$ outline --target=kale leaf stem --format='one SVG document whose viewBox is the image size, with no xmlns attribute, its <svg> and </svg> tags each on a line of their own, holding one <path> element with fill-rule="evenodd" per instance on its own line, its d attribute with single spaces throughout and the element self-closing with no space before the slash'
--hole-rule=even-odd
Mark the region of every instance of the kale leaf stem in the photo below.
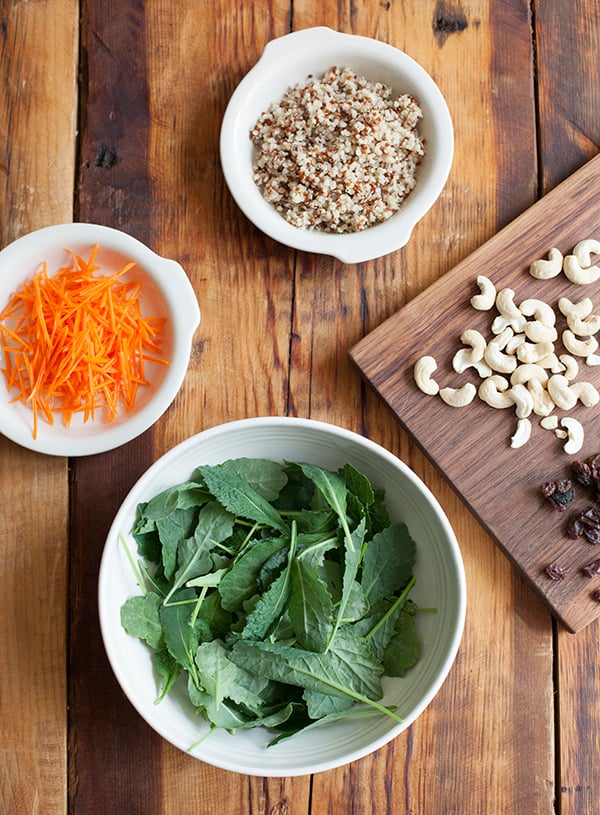
<svg viewBox="0 0 600 815">
<path fill-rule="evenodd" d="M 367 640 L 374 635 L 377 631 L 396 610 L 403 607 L 411 590 L 416 582 L 416 578 L 414 575 L 405 588 L 388 610 L 378 621 L 369 632 L 365 635 L 364 639 Z"/>
<path fill-rule="evenodd" d="M 207 592 L 209 587 L 208 585 L 204 585 L 201 590 L 196 602 L 196 605 L 192 613 L 190 621 L 190 626 L 194 626 L 202 604 Z"/>
<path fill-rule="evenodd" d="M 147 590 L 146 585 L 140 570 L 133 557 L 122 532 L 119 536 L 119 540 L 124 548 L 126 555 L 136 579 L 136 583 L 144 596 L 147 594 Z"/>
</svg>

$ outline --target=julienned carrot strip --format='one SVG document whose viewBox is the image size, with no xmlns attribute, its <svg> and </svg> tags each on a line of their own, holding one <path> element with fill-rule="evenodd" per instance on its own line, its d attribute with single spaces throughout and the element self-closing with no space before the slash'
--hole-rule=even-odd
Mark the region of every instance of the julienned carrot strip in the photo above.
<svg viewBox="0 0 600 815">
<path fill-rule="evenodd" d="M 144 368 L 146 363 L 170 365 L 161 355 L 162 334 L 166 320 L 152 317 L 143 317 L 139 301 L 142 285 L 139 281 L 124 282 L 120 278 L 136 264 L 129 263 L 115 273 L 102 275 L 94 261 L 100 247 L 96 246 L 87 261 L 71 252 L 72 262 L 52 276 L 48 275 L 46 264 L 13 296 L 0 315 L 0 344 L 3 356 L 3 371 L 9 392 L 15 392 L 12 401 L 20 401 L 30 406 L 33 414 L 33 438 L 37 437 L 39 418 L 43 416 L 48 423 L 54 423 L 54 413 L 59 413 L 65 426 L 69 425 L 74 414 L 81 413 L 84 421 L 94 420 L 100 411 L 108 423 L 114 419 L 122 407 L 127 411 L 133 407 L 140 386 L 149 385 Z"/>
</svg>

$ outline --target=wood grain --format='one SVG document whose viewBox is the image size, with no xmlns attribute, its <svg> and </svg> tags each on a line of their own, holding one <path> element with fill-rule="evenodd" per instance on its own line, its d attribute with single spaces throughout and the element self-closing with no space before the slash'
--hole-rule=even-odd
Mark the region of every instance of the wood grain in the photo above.
<svg viewBox="0 0 600 815">
<path fill-rule="evenodd" d="M 543 191 L 548 190 L 597 154 L 600 147 L 600 124 L 597 113 L 600 102 L 600 69 L 596 58 L 599 42 L 596 2 L 585 0 L 573 4 L 571 22 L 565 26 L 560 37 L 556 38 L 555 33 L 565 21 L 564 6 L 557 0 L 539 4 L 536 15 L 536 33 L 538 64 L 540 120 L 540 157 L 543 170 Z M 556 653 L 557 701 L 557 725 L 560 736 L 557 748 L 557 763 L 559 770 L 556 788 L 557 807 L 562 815 L 586 815 L 595 811 L 600 795 L 600 783 L 595 758 L 600 752 L 600 685 L 598 673 L 598 639 L 600 635 L 600 621 L 596 620 L 574 637 L 561 630 L 557 632 Z M 600 442 L 596 426 L 594 430 L 595 439 Z"/>
<path fill-rule="evenodd" d="M 94 811 L 143 813 L 147 815 L 161 811 L 159 773 L 155 773 L 153 784 L 147 784 L 147 769 L 160 761 L 160 743 L 124 698 L 108 664 L 99 633 L 96 582 L 102 548 L 114 515 L 132 484 L 153 461 L 152 430 L 110 453 L 72 460 L 70 479 L 70 535 L 71 539 L 69 699 L 70 707 L 70 806 L 72 815 L 85 815 Z M 87 71 L 82 89 L 82 116 L 77 219 L 119 228 L 152 246 L 150 177 L 148 162 L 149 117 L 144 4 L 89 4 L 81 37 Z M 110 784 L 98 785 L 99 776 L 112 779 Z M 101 721 L 102 733 L 99 750 L 97 734 Z"/>
<path fill-rule="evenodd" d="M 516 293 L 515 302 L 536 296 L 554 307 L 562 295 L 576 302 L 585 294 L 562 276 L 539 282 L 529 275 L 529 263 L 546 255 L 549 247 L 557 247 L 566 255 L 579 240 L 594 234 L 599 214 L 596 189 L 600 175 L 600 160 L 594 159 L 504 229 L 352 349 L 352 359 L 506 553 L 516 563 L 567 628 L 576 632 L 600 614 L 600 605 L 592 598 L 590 584 L 580 571 L 594 556 L 587 541 L 567 542 L 564 517 L 555 514 L 540 496 L 540 483 L 567 475 L 569 462 L 555 436 L 535 426 L 532 443 L 516 450 L 510 448 L 510 438 L 516 426 L 513 412 L 494 410 L 478 400 L 463 410 L 450 408 L 439 399 L 425 399 L 414 383 L 413 364 L 424 354 L 432 354 L 439 362 L 438 382 L 456 386 L 469 379 L 452 373 L 451 357 L 460 346 L 460 334 L 473 327 L 489 338 L 491 319 L 488 312 L 475 312 L 468 301 L 477 290 L 476 276 L 486 274 L 498 289 L 509 288 Z M 555 560 L 569 572 L 565 581 L 549 581 L 544 568 Z M 569 412 L 585 425 L 594 420 L 581 404 Z M 600 374 L 590 367 L 578 377 L 600 387 Z M 596 452 L 594 438 L 590 436 L 578 457 L 588 457 Z M 573 508 L 581 509 L 589 499 L 584 496 Z M 567 327 L 558 322 L 559 332 Z M 595 291 L 584 291 L 593 298 Z"/>
<path fill-rule="evenodd" d="M 68 556 L 68 518 L 67 463 L 64 459 L 38 456 L 0 437 L 0 483 L 2 487 L 2 509 L 0 513 L 0 647 L 3 667 L 0 676 L 0 808 L 5 813 L 65 812 L 67 807 L 66 620 Z M 28 231 L 72 218 L 77 64 L 77 2 L 61 0 L 50 7 L 44 4 L 4 3 L 0 12 L 0 72 L 3 78 L 0 89 L 0 243 L 2 247 Z"/>
<path fill-rule="evenodd" d="M 71 462 L 69 485 L 67 465 L 0 442 L 0 480 L 15 509 L 2 510 L 0 525 L 4 593 L 0 599 L 0 644 L 19 673 L 4 672 L 1 681 L 0 809 L 12 814 L 85 815 L 96 812 L 214 815 L 294 815 L 440 813 L 555 815 L 555 797 L 563 815 L 590 815 L 599 794 L 595 760 L 599 747 L 597 620 L 574 636 L 557 628 L 543 602 L 382 399 L 366 384 L 347 353 L 399 311 L 429 304 L 427 291 L 521 213 L 597 152 L 597 26 L 593 0 L 577 0 L 566 15 L 559 0 L 489 0 L 293 1 L 122 0 L 80 4 L 64 0 L 50 4 L 11 2 L 1 9 L 0 62 L 7 80 L 0 91 L 0 231 L 3 243 L 37 226 L 75 216 L 123 228 L 184 266 L 195 288 L 203 314 L 186 380 L 174 404 L 148 434 L 116 452 Z M 272 413 L 312 416 L 363 432 L 402 457 L 432 489 L 456 530 L 468 575 L 468 615 L 460 652 L 445 685 L 421 717 L 395 741 L 357 763 L 309 778 L 251 778 L 212 768 L 175 749 L 147 727 L 123 696 L 105 658 L 97 624 L 96 575 L 106 530 L 127 489 L 150 462 L 185 437 L 222 421 Z M 240 214 L 224 184 L 218 161 L 219 126 L 229 95 L 271 38 L 315 24 L 382 39 L 410 53 L 431 73 L 446 97 L 456 126 L 455 158 L 447 187 L 403 250 L 371 263 L 345 266 L 329 258 L 293 252 L 264 236 Z M 533 253 L 545 248 L 538 227 L 525 238 Z M 458 279 L 450 294 L 459 300 L 470 288 Z M 430 341 L 435 321 L 429 319 L 419 339 Z M 460 320 L 460 308 L 448 310 L 449 329 Z M 451 444 L 435 427 L 436 444 Z M 66 514 L 70 493 L 68 565 Z M 80 97 L 76 85 L 78 32 Z M 400 356 L 403 338 L 389 356 Z M 484 433 L 476 421 L 471 438 Z M 79 134 L 74 116 L 80 102 Z"/>
</svg>

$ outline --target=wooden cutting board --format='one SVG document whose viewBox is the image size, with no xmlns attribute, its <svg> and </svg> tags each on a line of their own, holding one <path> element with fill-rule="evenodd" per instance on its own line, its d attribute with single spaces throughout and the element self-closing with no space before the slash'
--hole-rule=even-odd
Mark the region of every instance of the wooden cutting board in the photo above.
<svg viewBox="0 0 600 815">
<path fill-rule="evenodd" d="M 565 533 L 566 522 L 574 513 L 594 503 L 592 494 L 584 488 L 577 489 L 577 497 L 567 512 L 558 513 L 541 494 L 541 483 L 570 476 L 570 462 L 600 453 L 600 404 L 589 409 L 579 404 L 571 411 L 554 411 L 559 418 L 569 415 L 579 419 L 586 430 L 583 448 L 574 456 L 568 456 L 553 431 L 539 427 L 539 417 L 532 417 L 531 441 L 519 449 L 510 448 L 510 438 L 517 424 L 513 409 L 495 410 L 478 399 L 462 409 L 450 407 L 437 396 L 426 396 L 414 385 L 413 364 L 426 353 L 435 357 L 439 366 L 433 377 L 442 385 L 457 387 L 470 380 L 476 385 L 481 381 L 473 370 L 460 375 L 452 371 L 451 358 L 462 345 L 459 338 L 466 328 L 475 328 L 491 339 L 491 322 L 497 311 L 478 312 L 470 304 L 470 298 L 479 291 L 475 279 L 482 274 L 490 278 L 498 290 L 507 286 L 515 292 L 515 303 L 534 296 L 552 305 L 557 313 L 557 353 L 565 353 L 559 338 L 567 323 L 555 304 L 562 295 L 576 302 L 589 296 L 594 304 L 594 314 L 600 314 L 600 282 L 581 287 L 570 283 L 563 273 L 551 280 L 537 280 L 529 274 L 530 262 L 545 257 L 552 246 L 567 255 L 581 239 L 600 238 L 600 155 L 588 163 L 349 350 L 351 358 L 366 379 L 390 407 L 403 426 L 466 503 L 491 536 L 531 583 L 569 632 L 576 632 L 600 615 L 600 603 L 591 596 L 600 586 L 600 577 L 590 579 L 582 573 L 582 567 L 600 557 L 600 544 L 594 546 L 583 539 L 570 540 Z M 590 367 L 581 359 L 577 380 L 591 381 L 600 391 L 600 367 Z M 568 573 L 563 581 L 550 580 L 544 569 L 554 561 Z"/>
</svg>

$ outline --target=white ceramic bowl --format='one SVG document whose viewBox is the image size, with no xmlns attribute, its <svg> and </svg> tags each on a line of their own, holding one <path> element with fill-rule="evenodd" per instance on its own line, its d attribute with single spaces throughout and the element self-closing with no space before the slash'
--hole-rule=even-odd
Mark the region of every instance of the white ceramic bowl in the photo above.
<svg viewBox="0 0 600 815">
<path fill-rule="evenodd" d="M 447 105 L 438 87 L 424 69 L 405 53 L 383 42 L 365 37 L 340 33 L 324 27 L 318 27 L 298 31 L 269 42 L 258 62 L 242 80 L 229 101 L 222 124 L 220 142 L 221 163 L 226 181 L 231 193 L 241 210 L 258 228 L 277 241 L 296 249 L 333 256 L 346 263 L 362 262 L 382 256 L 405 246 L 415 225 L 433 205 L 446 183 L 453 157 L 453 127 Z M 263 196 L 253 180 L 253 146 L 248 134 L 260 115 L 292 85 L 304 82 L 309 74 L 320 75 L 333 65 L 351 68 L 368 79 L 390 85 L 395 95 L 409 93 L 415 96 L 424 113 L 418 130 L 426 141 L 426 154 L 419 168 L 416 186 L 403 203 L 399 211 L 386 222 L 355 233 L 338 235 L 296 228 L 287 222 Z"/>
<path fill-rule="evenodd" d="M 144 369 L 151 385 L 139 389 L 134 408 L 122 412 L 111 422 L 104 422 L 100 417 L 84 422 L 81 415 L 73 416 L 70 426 L 65 428 L 59 415 L 52 426 L 40 416 L 37 438 L 33 439 L 31 409 L 19 402 L 12 402 L 4 378 L 0 374 L 0 433 L 21 445 L 41 453 L 64 456 L 81 456 L 99 453 L 118 447 L 139 435 L 157 421 L 170 405 L 181 385 L 188 367 L 193 335 L 199 324 L 200 312 L 195 293 L 185 272 L 177 262 L 160 257 L 136 239 L 121 231 L 104 226 L 84 223 L 70 223 L 46 227 L 23 236 L 0 251 L 0 312 L 4 309 L 11 295 L 38 271 L 42 262 L 46 261 L 49 275 L 70 262 L 69 250 L 87 259 L 96 245 L 100 247 L 96 259 L 102 273 L 116 272 L 131 260 L 137 264 L 121 280 L 133 279 L 142 281 L 140 301 L 143 314 L 167 318 L 161 353 L 170 361 L 170 366 L 148 364 Z"/>
<path fill-rule="evenodd" d="M 380 446 L 348 430 L 318 421 L 280 417 L 268 417 L 236 421 L 209 429 L 182 442 L 157 461 L 134 486 L 117 513 L 106 542 L 99 574 L 99 614 L 103 639 L 112 668 L 126 696 L 148 724 L 172 744 L 187 752 L 207 731 L 208 726 L 196 717 L 184 694 L 172 694 L 156 705 L 159 682 L 153 671 L 150 651 L 142 642 L 125 633 L 120 624 L 120 607 L 127 598 L 140 593 L 120 536 L 124 537 L 133 556 L 137 549 L 130 532 L 136 518 L 136 506 L 169 487 L 186 480 L 199 464 L 217 464 L 234 457 L 251 457 L 310 462 L 333 470 L 349 462 L 364 472 L 376 486 L 384 487 L 392 521 L 404 520 L 417 544 L 416 585 L 410 595 L 419 605 L 438 608 L 438 612 L 417 615 L 418 628 L 423 644 L 422 657 L 404 678 L 384 678 L 385 703 L 397 704 L 402 725 L 381 714 L 325 725 L 269 748 L 265 747 L 273 734 L 261 728 L 239 731 L 234 735 L 217 730 L 191 751 L 191 755 L 216 766 L 244 774 L 264 776 L 287 776 L 307 774 L 330 769 L 361 757 L 381 747 L 407 728 L 433 699 L 452 666 L 462 634 L 466 604 L 465 578 L 460 551 L 450 524 L 431 492 L 405 464 Z"/>
</svg>

